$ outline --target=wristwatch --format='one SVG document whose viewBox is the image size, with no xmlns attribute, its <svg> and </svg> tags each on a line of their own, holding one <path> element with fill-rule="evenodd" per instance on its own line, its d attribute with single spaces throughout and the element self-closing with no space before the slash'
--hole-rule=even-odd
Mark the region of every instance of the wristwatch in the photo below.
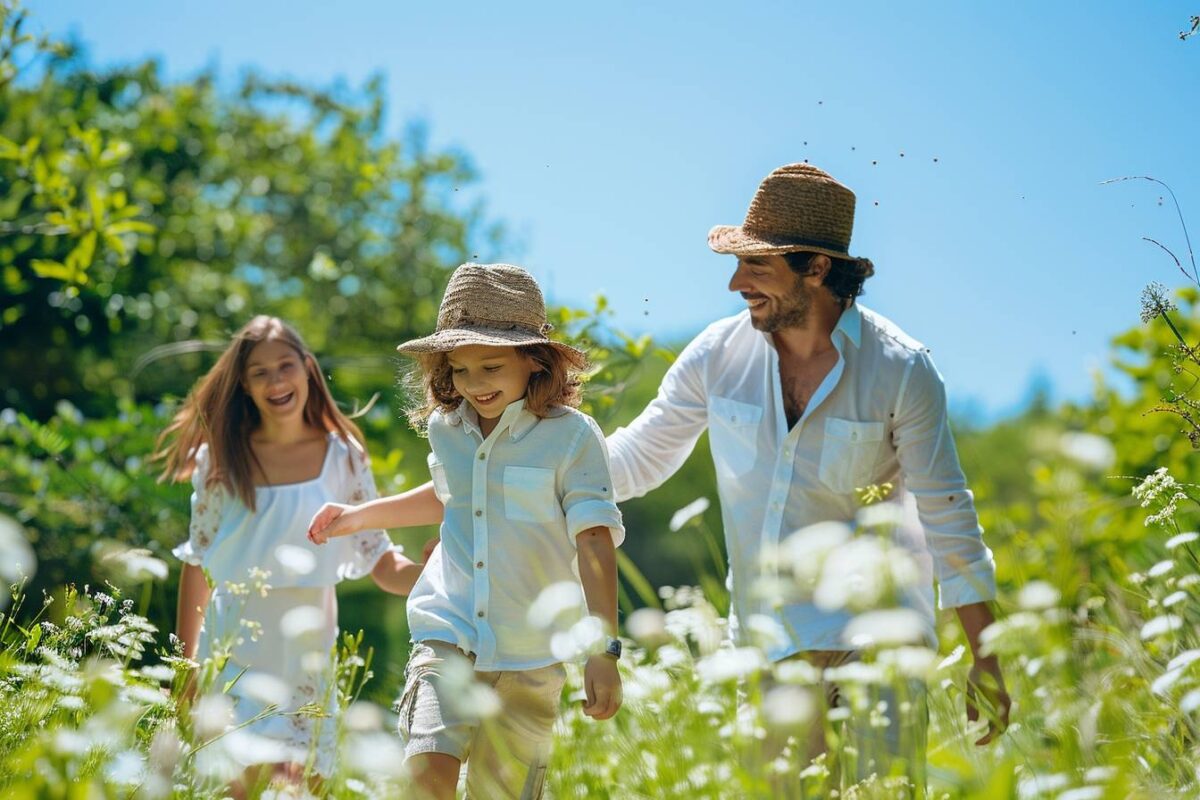
<svg viewBox="0 0 1200 800">
<path fill-rule="evenodd" d="M 620 659 L 622 652 L 622 643 L 620 639 L 615 637 L 611 637 L 606 640 L 604 654 L 612 657 L 615 659 Z"/>
</svg>

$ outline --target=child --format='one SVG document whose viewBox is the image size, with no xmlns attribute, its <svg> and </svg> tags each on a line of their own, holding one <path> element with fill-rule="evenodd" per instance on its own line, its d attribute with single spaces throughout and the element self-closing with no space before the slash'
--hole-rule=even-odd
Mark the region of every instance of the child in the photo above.
<svg viewBox="0 0 1200 800">
<path fill-rule="evenodd" d="M 275 317 L 258 316 L 241 329 L 160 437 L 155 458 L 166 459 L 162 478 L 190 479 L 194 488 L 188 540 L 173 551 L 185 564 L 180 583 L 177 632 L 188 658 L 228 657 L 212 685 L 217 692 L 231 682 L 235 726 L 262 716 L 240 730 L 259 737 L 254 748 L 229 747 L 248 769 L 240 790 L 274 773 L 294 780 L 305 771 L 329 776 L 335 747 L 335 725 L 330 719 L 296 711 L 311 703 L 331 715 L 337 712 L 331 655 L 337 636 L 336 582 L 371 574 L 381 589 L 406 595 L 421 569 L 395 551 L 383 530 L 365 531 L 342 541 L 332 557 L 318 558 L 303 533 L 314 512 L 327 501 L 364 502 L 377 494 L 359 428 L 336 407 L 316 361 L 294 329 Z"/>
<path fill-rule="evenodd" d="M 607 651 L 592 654 L 585 663 L 586 713 L 600 720 L 613 716 L 621 704 L 617 633 L 615 548 L 625 533 L 613 496 L 604 439 L 595 421 L 578 411 L 579 384 L 574 375 L 587 365 L 583 352 L 548 339 L 543 297 L 534 279 L 521 268 L 505 265 L 463 264 L 450 278 L 434 334 L 397 348 L 418 358 L 426 402 L 410 416 L 427 426 L 433 487 L 356 506 L 330 505 L 315 517 L 308 536 L 318 543 L 362 529 L 442 521 L 441 540 L 408 598 L 408 619 L 414 643 L 398 708 L 407 761 L 420 786 L 433 798 L 453 798 L 462 761 L 467 761 L 467 792 L 470 797 L 540 798 L 551 736 L 565 677 L 561 660 L 550 649 L 550 634 L 527 619 L 542 589 L 565 582 L 581 588 L 588 608 L 607 630 Z M 473 665 L 474 680 L 492 686 L 502 705 L 498 716 L 481 725 L 478 692 L 455 678 L 464 663 Z"/>
</svg>

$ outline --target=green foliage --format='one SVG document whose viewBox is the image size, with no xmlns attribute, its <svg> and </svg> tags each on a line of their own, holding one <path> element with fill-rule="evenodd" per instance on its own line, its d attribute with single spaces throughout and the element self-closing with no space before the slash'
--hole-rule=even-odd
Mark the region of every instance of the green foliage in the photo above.
<svg viewBox="0 0 1200 800">
<path fill-rule="evenodd" d="M 207 73 L 185 83 L 164 83 L 154 62 L 94 72 L 71 50 L 20 35 L 23 13 L 6 0 L 0 19 L 0 61 L 12 78 L 0 84 L 0 291 L 3 299 L 0 399 L 41 419 L 64 397 L 88 413 L 111 414 L 118 400 L 184 393 L 206 365 L 194 352 L 225 336 L 253 313 L 271 313 L 299 323 L 314 350 L 327 354 L 342 398 L 364 396 L 390 385 L 395 362 L 387 346 L 432 326 L 447 268 L 500 247 L 501 230 L 486 220 L 481 205 L 466 198 L 475 174 L 463 155 L 429 150 L 422 127 L 413 125 L 400 140 L 386 135 L 382 81 L 376 77 L 360 90 L 314 90 L 249 74 L 234 91 L 223 91 Z"/>
</svg>

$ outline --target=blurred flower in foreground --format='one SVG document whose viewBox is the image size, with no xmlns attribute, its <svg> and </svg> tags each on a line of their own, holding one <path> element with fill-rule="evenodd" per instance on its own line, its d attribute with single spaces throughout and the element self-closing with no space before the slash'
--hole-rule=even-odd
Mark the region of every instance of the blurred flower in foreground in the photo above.
<svg viewBox="0 0 1200 800">
<path fill-rule="evenodd" d="M 551 654 L 560 661 L 575 661 L 603 650 L 604 632 L 603 622 L 598 618 L 589 616 L 582 619 L 573 625 L 566 631 L 560 631 L 553 634 L 550 643 Z"/>
<path fill-rule="evenodd" d="M 118 574 L 113 577 L 119 582 L 142 583 L 149 580 L 165 580 L 168 574 L 168 567 L 165 561 L 153 556 L 149 550 L 142 548 L 128 548 L 118 545 L 111 545 L 103 550 L 99 556 L 100 563 L 116 570 Z"/>
<path fill-rule="evenodd" d="M 842 635 L 845 642 L 857 649 L 894 646 L 920 643 L 927 638 L 926 624 L 921 615 L 913 609 L 901 608 L 868 611 L 857 616 L 850 621 Z"/>
<path fill-rule="evenodd" d="M 527 618 L 530 625 L 541 629 L 560 628 L 577 620 L 585 607 L 585 601 L 580 584 L 574 581 L 560 581 L 549 585 L 542 589 L 527 612 Z"/>
<path fill-rule="evenodd" d="M 1022 609 L 1034 611 L 1055 607 L 1058 603 L 1061 596 L 1058 590 L 1046 582 L 1034 580 L 1022 587 L 1018 595 L 1018 604 Z"/>
<path fill-rule="evenodd" d="M 225 694 L 206 694 L 199 699 L 192 710 L 195 735 L 199 741 L 204 741 L 224 733 L 233 720 L 233 701 Z"/>
<path fill-rule="evenodd" d="M 665 624 L 665 614 L 660 610 L 652 608 L 640 608 L 633 611 L 626 619 L 625 624 L 628 634 L 644 647 L 654 647 L 662 644 L 669 640 Z"/>
<path fill-rule="evenodd" d="M 22 527 L 9 517 L 0 514 L 0 579 L 5 584 L 13 584 L 33 576 L 36 564 L 34 553 L 27 541 Z M 9 599 L 7 591 L 0 594 L 0 608 L 5 607 Z"/>
<path fill-rule="evenodd" d="M 708 498 L 704 497 L 700 497 L 675 512 L 672 517 L 669 523 L 669 529 L 673 532 L 679 531 L 685 525 L 693 519 L 704 513 L 710 506 L 710 502 Z"/>
<path fill-rule="evenodd" d="M 764 653 L 756 647 L 740 647 L 731 649 L 722 649 L 696 662 L 697 674 L 704 683 L 719 683 L 751 676 L 766 668 L 768 663 Z"/>
<path fill-rule="evenodd" d="M 822 566 L 820 578 L 813 595 L 813 602 L 823 610 L 835 610 L 843 608 L 866 609 L 878 607 L 884 600 L 894 600 L 895 591 L 911 586 L 918 579 L 919 571 L 911 556 L 900 548 L 889 546 L 880 537 L 863 536 L 854 539 L 830 553 Z"/>
<path fill-rule="evenodd" d="M 1114 464 L 1116 459 L 1116 450 L 1110 440 L 1102 436 L 1086 433 L 1073 432 L 1064 434 L 1060 437 L 1059 446 L 1062 453 L 1083 466 L 1098 471 L 1106 470 Z"/>
<path fill-rule="evenodd" d="M 298 576 L 309 575 L 316 567 L 316 558 L 312 552 L 299 546 L 285 544 L 277 547 L 274 553 L 276 559 L 287 573 Z"/>
<path fill-rule="evenodd" d="M 763 715 L 768 725 L 778 728 L 793 727 L 806 724 L 816 716 L 816 705 L 810 691 L 793 685 L 775 686 L 767 691 L 763 699 Z"/>
</svg>

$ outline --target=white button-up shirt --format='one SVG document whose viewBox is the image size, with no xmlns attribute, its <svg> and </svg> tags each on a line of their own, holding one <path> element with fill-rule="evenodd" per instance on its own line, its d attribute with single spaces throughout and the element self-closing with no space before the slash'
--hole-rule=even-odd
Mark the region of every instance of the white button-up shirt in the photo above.
<svg viewBox="0 0 1200 800">
<path fill-rule="evenodd" d="M 624 527 L 615 501 L 603 434 L 591 417 L 571 408 L 555 407 L 547 417 L 539 419 L 518 400 L 507 407 L 490 436 L 482 436 L 476 411 L 466 403 L 452 413 L 435 412 L 429 420 L 430 470 L 436 493 L 445 508 L 440 544 L 425 567 L 406 604 L 413 641 L 444 641 L 476 655 L 475 670 L 524 670 L 557 663 L 550 649 L 551 631 L 530 623 L 529 612 L 542 589 L 560 581 L 579 583 L 575 536 L 591 527 L 608 527 L 616 546 L 624 540 Z"/>
<path fill-rule="evenodd" d="M 754 587 L 762 572 L 763 555 L 793 532 L 819 521 L 853 521 L 861 506 L 855 488 L 890 482 L 911 508 L 914 497 L 919 524 L 901 529 L 921 573 L 920 581 L 902 600 L 925 620 L 927 640 L 935 643 L 933 577 L 939 583 L 941 607 L 950 608 L 995 597 L 994 561 L 983 543 L 971 492 L 967 489 L 949 428 L 944 387 L 926 349 L 881 316 L 854 303 L 841 316 L 831 336 L 839 358 L 791 430 L 785 416 L 778 357 L 771 335 L 752 328 L 748 311 L 712 324 L 687 346 L 665 376 L 657 397 L 628 427 L 619 429 L 608 440 L 618 501 L 639 496 L 661 484 L 682 465 L 705 427 L 709 430 L 730 565 L 729 582 L 734 614 L 745 624 L 753 614 L 766 614 L 791 640 L 771 648 L 770 657 L 777 660 L 804 650 L 849 648 L 842 636 L 851 612 L 823 610 L 808 602 L 774 607 Z"/>
</svg>

